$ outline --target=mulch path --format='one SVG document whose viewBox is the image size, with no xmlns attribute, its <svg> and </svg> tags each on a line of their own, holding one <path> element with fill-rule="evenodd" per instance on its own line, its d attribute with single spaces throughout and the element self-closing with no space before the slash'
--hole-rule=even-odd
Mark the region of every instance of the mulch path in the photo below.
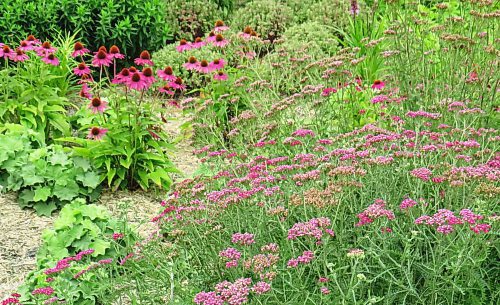
<svg viewBox="0 0 500 305">
<path fill-rule="evenodd" d="M 23 281 L 27 274 L 36 267 L 36 254 L 41 241 L 42 232 L 46 229 L 51 227 L 56 216 L 57 212 L 50 217 L 38 217 L 33 210 L 23 210 L 19 208 L 14 194 L 0 194 L 0 300 L 10 296 Z M 160 202 L 166 193 L 162 192 L 153 193 L 120 191 L 112 192 L 107 191 L 102 194 L 99 203 L 107 207 L 113 215 L 120 216 L 125 214 L 130 224 L 138 229 L 139 234 L 145 236 L 154 229 L 149 220 L 161 210 Z M 172 137 L 175 141 L 176 150 L 172 152 L 171 159 L 177 167 L 188 177 L 194 173 L 198 166 L 198 160 L 192 153 L 193 149 L 188 140 L 188 135 L 181 133 L 180 127 L 186 120 L 180 111 L 175 110 L 170 113 L 171 119 L 165 124 L 164 128 Z M 179 179 L 183 177 L 173 177 Z"/>
</svg>

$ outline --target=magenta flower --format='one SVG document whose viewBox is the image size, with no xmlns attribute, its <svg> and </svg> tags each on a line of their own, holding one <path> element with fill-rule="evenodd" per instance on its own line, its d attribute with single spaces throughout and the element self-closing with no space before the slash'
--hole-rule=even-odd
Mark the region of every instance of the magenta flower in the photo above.
<svg viewBox="0 0 500 305">
<path fill-rule="evenodd" d="M 41 294 L 49 296 L 51 295 L 55 292 L 53 288 L 49 286 L 47 287 L 43 287 L 35 289 L 32 292 L 33 295 L 39 295 Z"/>
<path fill-rule="evenodd" d="M 86 48 L 84 47 L 82 43 L 78 42 L 77 41 L 74 45 L 74 50 L 71 55 L 74 59 L 75 58 L 79 56 L 82 56 L 91 52 Z"/>
<path fill-rule="evenodd" d="M 46 57 L 42 57 L 41 60 L 48 64 L 50 64 L 54 66 L 58 66 L 60 63 L 59 59 L 55 57 L 55 55 L 51 53 L 52 54 L 48 54 Z"/>
<path fill-rule="evenodd" d="M 224 38 L 222 34 L 218 34 L 215 36 L 215 40 L 212 43 L 214 46 L 222 48 L 229 44 L 229 41 Z"/>
<path fill-rule="evenodd" d="M 139 58 L 136 58 L 134 61 L 135 64 L 138 65 L 144 66 L 145 65 L 153 66 L 154 64 L 151 60 L 151 58 L 150 53 L 146 50 L 145 50 L 141 52 Z"/>
<path fill-rule="evenodd" d="M 193 43 L 191 44 L 191 48 L 193 49 L 197 49 L 202 47 L 206 45 L 206 42 L 201 39 L 203 38 L 197 37 Z M 180 47 L 179 45 L 178 47 Z"/>
<path fill-rule="evenodd" d="M 130 89 L 138 90 L 139 91 L 144 90 L 149 88 L 151 84 L 148 81 L 145 77 L 141 72 L 136 72 L 134 73 L 133 73 L 130 79 L 126 84 Z"/>
<path fill-rule="evenodd" d="M 78 65 L 78 66 L 73 69 L 74 74 L 78 76 L 81 76 L 86 75 L 91 73 L 91 71 L 89 67 L 83 62 Z"/>
<path fill-rule="evenodd" d="M 172 88 L 178 90 L 185 90 L 186 88 L 186 86 L 183 82 L 182 78 L 178 77 L 177 77 L 175 81 L 169 83 L 168 85 Z"/>
<path fill-rule="evenodd" d="M 179 52 L 183 52 L 191 49 L 192 48 L 191 44 L 186 41 L 185 39 L 181 39 L 178 46 L 177 45 L 176 50 Z"/>
<path fill-rule="evenodd" d="M 157 71 L 157 75 L 161 78 L 166 81 L 175 81 L 176 77 L 173 74 L 173 69 L 169 66 L 168 66 L 163 70 L 159 70 Z"/>
<path fill-rule="evenodd" d="M 216 39 L 216 33 L 213 31 L 211 31 L 206 39 L 207 42 L 214 42 Z"/>
<path fill-rule="evenodd" d="M 337 89 L 336 88 L 328 87 L 330 88 L 326 88 L 322 91 L 321 96 L 325 96 L 325 97 L 337 92 Z"/>
<path fill-rule="evenodd" d="M 19 49 L 25 52 L 30 51 L 35 49 L 35 46 L 31 43 L 25 40 L 24 40 L 20 42 L 20 44 Z"/>
<path fill-rule="evenodd" d="M 154 76 L 153 70 L 151 68 L 147 67 L 145 68 L 144 68 L 142 72 L 142 76 L 143 76 L 145 81 L 150 85 L 154 83 L 156 80 Z"/>
<path fill-rule="evenodd" d="M 52 47 L 50 43 L 46 41 L 40 46 L 36 48 L 35 49 L 36 52 L 38 56 L 45 57 L 49 54 L 55 53 L 57 49 L 53 47 Z"/>
<path fill-rule="evenodd" d="M 164 86 L 159 88 L 159 92 L 165 93 L 169 95 L 174 95 L 174 92 L 170 90 L 172 88 L 167 84 L 165 85 Z"/>
<path fill-rule="evenodd" d="M 110 48 L 109 53 L 109 54 L 112 59 L 124 59 L 125 57 L 124 55 L 120 53 L 120 49 L 115 45 L 114 45 Z"/>
<path fill-rule="evenodd" d="M 207 60 L 203 60 L 197 65 L 196 70 L 201 73 L 207 74 L 213 71 L 213 70 L 210 66 Z"/>
<path fill-rule="evenodd" d="M 372 86 L 371 87 L 372 89 L 377 90 L 381 90 L 385 87 L 385 83 L 383 81 L 379 80 L 375 80 Z"/>
<path fill-rule="evenodd" d="M 106 51 L 105 51 L 101 49 L 95 55 L 93 60 L 92 61 L 92 65 L 96 67 L 106 66 L 110 66 L 110 65 L 112 61 L 110 55 L 107 54 Z"/>
<path fill-rule="evenodd" d="M 214 76 L 214 79 L 220 81 L 226 81 L 228 79 L 228 75 L 226 74 L 222 71 L 218 71 Z"/>
<path fill-rule="evenodd" d="M 191 56 L 186 63 L 183 64 L 183 67 L 187 70 L 193 70 L 197 69 L 199 64 L 197 60 L 194 56 Z"/>
<path fill-rule="evenodd" d="M 108 103 L 107 102 L 102 100 L 98 97 L 94 97 L 89 104 L 88 107 L 94 114 L 99 113 L 103 113 L 107 107 Z"/>
<path fill-rule="evenodd" d="M 24 53 L 24 51 L 19 48 L 17 48 L 15 53 L 14 54 L 11 58 L 16 62 L 21 62 L 25 61 L 29 59 L 29 56 Z"/>
<path fill-rule="evenodd" d="M 13 58 L 15 55 L 15 53 L 11 50 L 9 46 L 3 45 L 1 50 L 0 48 L 0 58 L 2 57 L 7 60 L 8 59 L 13 59 Z"/>
<path fill-rule="evenodd" d="M 130 73 L 129 69 L 125 68 L 123 68 L 114 78 L 112 81 L 113 84 L 120 84 L 127 83 L 130 79 Z"/>
<path fill-rule="evenodd" d="M 229 27 L 225 25 L 223 21 L 221 20 L 217 20 L 219 21 L 216 21 L 214 29 L 214 32 L 221 32 L 229 30 Z"/>
<path fill-rule="evenodd" d="M 260 281 L 256 283 L 255 283 L 253 287 L 251 289 L 253 292 L 259 295 L 268 292 L 271 288 L 270 284 L 266 282 Z"/>
<path fill-rule="evenodd" d="M 40 45 L 41 43 L 42 42 L 34 37 L 36 36 L 30 35 L 29 34 L 25 41 L 29 44 L 33 46 Z"/>
<path fill-rule="evenodd" d="M 209 64 L 210 67 L 214 70 L 218 70 L 223 69 L 225 65 L 225 61 L 222 59 L 216 59 L 210 63 Z"/>
<path fill-rule="evenodd" d="M 88 133 L 87 138 L 95 140 L 101 140 L 105 135 L 108 131 L 108 129 L 97 127 L 94 127 L 90 128 Z"/>
<path fill-rule="evenodd" d="M 254 234 L 248 233 L 234 233 L 232 236 L 231 242 L 234 243 L 242 245 L 250 245 L 254 243 L 255 243 L 254 236 Z"/>
</svg>

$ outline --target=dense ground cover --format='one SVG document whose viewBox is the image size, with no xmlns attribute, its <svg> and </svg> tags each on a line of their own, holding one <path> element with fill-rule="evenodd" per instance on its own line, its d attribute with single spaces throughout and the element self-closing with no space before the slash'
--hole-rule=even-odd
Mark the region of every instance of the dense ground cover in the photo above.
<svg viewBox="0 0 500 305">
<path fill-rule="evenodd" d="M 196 2 L 184 4 L 181 16 L 191 16 L 197 23 L 178 17 L 178 42 L 152 54 L 144 50 L 127 68 L 116 70 L 121 53 L 116 46 L 89 51 L 70 36 L 57 41 L 57 47 L 28 38 L 24 50 L 2 46 L 5 67 L 0 72 L 7 85 L 0 87 L 3 150 L 0 154 L 0 182 L 7 190 L 18 191 L 21 206 L 32 206 L 44 215 L 62 207 L 53 229 L 45 233 L 37 259 L 38 268 L 5 304 L 204 304 L 496 304 L 500 301 L 499 282 L 498 204 L 500 165 L 498 122 L 500 6 L 492 1 L 404 2 L 342 1 L 330 12 L 327 1 L 256 1 L 241 7 L 238 2 L 217 1 L 218 14 L 227 15 L 229 22 L 209 21 L 208 11 Z M 84 204 L 93 201 L 102 187 L 169 191 L 150 221 L 156 228 L 144 239 L 123 219 L 116 219 L 97 206 Z M 192 135 L 200 165 L 194 176 L 172 184 L 171 173 L 177 173 L 167 154 L 173 148 L 163 130 L 171 108 L 179 108 L 192 119 L 181 127 Z M 204 20 L 196 19 L 194 12 L 203 12 Z M 31 167 L 22 165 L 37 159 Z"/>
</svg>

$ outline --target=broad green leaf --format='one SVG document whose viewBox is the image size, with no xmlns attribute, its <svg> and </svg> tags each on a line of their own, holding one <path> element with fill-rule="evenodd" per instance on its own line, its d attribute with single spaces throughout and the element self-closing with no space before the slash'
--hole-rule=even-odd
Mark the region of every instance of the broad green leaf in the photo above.
<svg viewBox="0 0 500 305">
<path fill-rule="evenodd" d="M 33 206 L 38 216 L 47 216 L 47 217 L 51 216 L 52 212 L 53 212 L 57 209 L 57 205 L 52 201 L 48 201 L 50 202 L 41 202 L 37 203 Z"/>
<path fill-rule="evenodd" d="M 37 202 L 42 201 L 46 201 L 51 194 L 52 192 L 50 187 L 46 186 L 42 187 L 39 187 L 35 189 L 34 198 L 33 196 L 33 201 Z"/>
</svg>

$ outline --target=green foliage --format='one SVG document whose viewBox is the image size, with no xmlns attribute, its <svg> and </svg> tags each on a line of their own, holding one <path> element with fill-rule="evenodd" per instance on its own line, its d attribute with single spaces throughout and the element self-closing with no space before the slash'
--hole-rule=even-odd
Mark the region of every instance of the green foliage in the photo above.
<svg viewBox="0 0 500 305">
<path fill-rule="evenodd" d="M 311 1 L 311 6 L 303 6 L 298 15 L 305 15 L 306 20 L 314 21 L 327 26 L 332 26 L 344 29 L 348 27 L 351 16 L 350 11 L 350 1 L 338 0 L 322 0 L 318 1 Z M 367 11 L 366 7 L 363 5 L 362 1 L 358 1 L 358 5 L 360 6 L 360 16 L 365 15 Z"/>
<path fill-rule="evenodd" d="M 55 137 L 70 134 L 70 127 L 67 114 L 67 107 L 75 106 L 67 99 L 68 93 L 74 90 L 74 80 L 71 69 L 72 61 L 69 56 L 75 37 L 67 35 L 57 39 L 55 45 L 58 49 L 55 54 L 61 63 L 57 66 L 44 63 L 38 56 L 30 53 L 31 58 L 24 62 L 16 64 L 11 61 L 6 61 L 4 69 L 0 69 L 0 125 L 9 123 L 20 124 L 43 134 L 48 143 Z"/>
<path fill-rule="evenodd" d="M 223 13 L 224 7 L 220 7 L 217 3 L 211 1 L 195 0 L 188 1 L 182 0 L 163 0 L 167 3 L 166 8 L 167 23 L 171 26 L 176 39 L 182 39 L 193 40 L 197 37 L 202 37 L 212 30 L 216 21 L 223 18 L 224 14 Z M 222 3 L 226 1 L 219 1 Z"/>
<path fill-rule="evenodd" d="M 247 26 L 251 26 L 263 39 L 268 39 L 273 41 L 281 36 L 288 26 L 292 24 L 293 18 L 293 12 L 287 5 L 276 0 L 253 0 L 255 1 L 250 1 L 243 7 L 235 11 L 230 23 L 231 27 L 236 30 L 241 31 Z"/>
<path fill-rule="evenodd" d="M 98 0 L 81 1 L 73 0 L 51 0 L 45 1 L 23 0 L 8 0 L 0 2 L 0 12 L 2 12 L 2 20 L 0 20 L 0 42 L 18 42 L 20 37 L 25 37 L 29 34 L 33 34 L 41 39 L 53 39 L 58 31 L 68 31 L 74 33 L 78 32 L 83 42 L 95 51 L 101 45 L 109 46 L 113 44 L 121 46 L 124 53 L 131 57 L 138 56 L 141 50 L 147 49 L 152 50 L 158 49 L 171 37 L 169 25 L 166 21 L 166 3 L 162 0 L 122 0 L 118 1 Z"/>
<path fill-rule="evenodd" d="M 31 130 L 14 125 L 9 125 L 7 131 L 0 135 L 0 184 L 7 191 L 17 191 L 20 206 L 34 208 L 39 215 L 50 216 L 53 211 L 76 198 L 87 198 L 94 200 L 99 193 L 99 175 L 94 171 L 93 167 L 87 159 L 73 156 L 65 151 L 62 146 L 58 145 L 41 146 L 36 148 L 40 143 L 32 143 L 33 140 L 40 139 L 40 135 Z"/>
<path fill-rule="evenodd" d="M 25 292 L 23 304 L 32 304 L 27 302 L 31 298 L 30 293 L 34 288 L 47 286 L 47 278 L 53 278 L 53 285 L 58 287 L 62 290 L 57 292 L 60 298 L 64 297 L 68 304 L 96 304 L 98 297 L 97 293 L 99 286 L 95 281 L 96 273 L 102 274 L 99 269 L 89 272 L 76 280 L 73 276 L 86 267 L 84 264 L 92 261 L 97 262 L 104 259 L 124 257 L 137 239 L 135 233 L 130 230 L 125 221 L 114 218 L 104 207 L 92 204 L 87 205 L 83 200 L 75 200 L 62 209 L 52 228 L 42 232 L 42 244 L 37 253 L 37 270 L 31 273 L 19 291 Z M 47 275 L 43 272 L 50 268 L 54 268 L 58 262 L 68 257 L 73 257 L 79 253 L 92 248 L 94 253 L 85 256 L 79 261 L 70 262 L 71 267 L 56 273 Z M 123 234 L 114 241 L 113 234 Z M 118 264 L 115 260 L 113 264 Z"/>
<path fill-rule="evenodd" d="M 282 38 L 283 40 L 281 47 L 290 53 L 294 53 L 307 46 L 308 52 L 312 55 L 317 57 L 321 56 L 333 55 L 338 49 L 338 41 L 333 27 L 326 26 L 314 21 L 291 26 L 285 31 Z"/>
</svg>

